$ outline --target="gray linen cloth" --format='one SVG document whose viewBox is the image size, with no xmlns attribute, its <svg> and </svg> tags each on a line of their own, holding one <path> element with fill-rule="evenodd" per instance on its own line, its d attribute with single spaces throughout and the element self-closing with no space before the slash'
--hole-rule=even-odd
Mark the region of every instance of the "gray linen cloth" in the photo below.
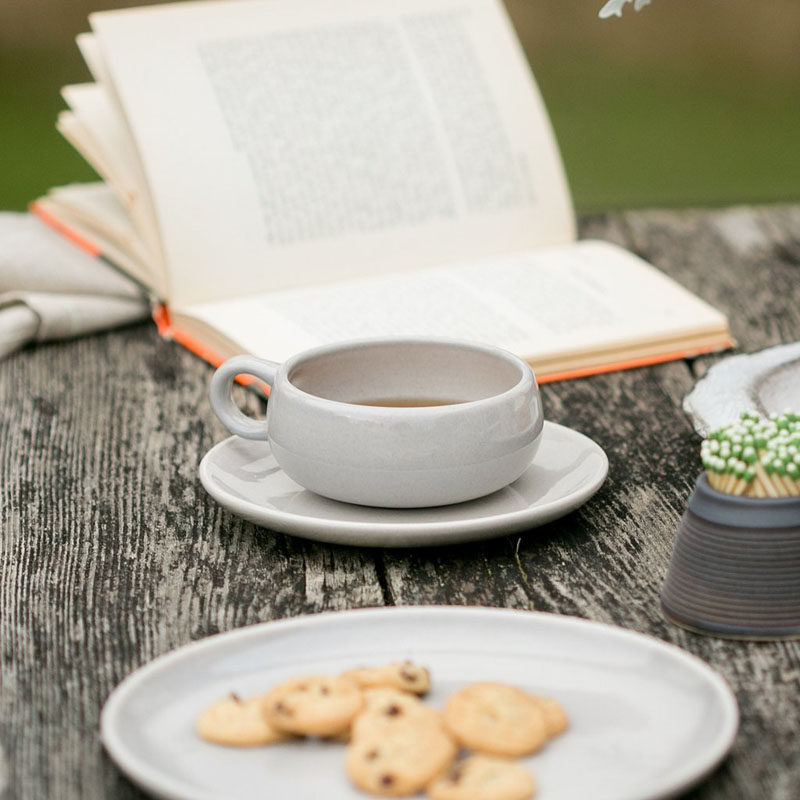
<svg viewBox="0 0 800 800">
<path fill-rule="evenodd" d="M 148 299 L 140 287 L 102 261 L 86 253 L 29 213 L 1 212 L 0 217 L 0 359 L 31 341 L 41 341 L 73 337 L 130 323 L 147 317 L 150 310 Z"/>
</svg>

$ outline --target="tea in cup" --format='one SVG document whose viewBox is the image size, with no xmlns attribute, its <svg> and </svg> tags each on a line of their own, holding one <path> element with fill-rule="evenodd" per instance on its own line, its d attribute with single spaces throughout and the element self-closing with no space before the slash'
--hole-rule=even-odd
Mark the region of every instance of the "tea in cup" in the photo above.
<svg viewBox="0 0 800 800">
<path fill-rule="evenodd" d="M 226 361 L 211 378 L 210 399 L 215 413 L 234 435 L 267 441 L 277 462 L 289 477 L 307 489 L 328 498 L 361 505 L 400 508 L 427 507 L 462 502 L 490 494 L 515 481 L 529 466 L 539 445 L 543 424 L 541 400 L 534 374 L 525 362 L 504 350 L 480 344 L 444 339 L 384 338 L 331 344 L 302 352 L 279 364 L 250 356 L 237 356 Z M 244 415 L 233 403 L 230 387 L 239 374 L 253 375 L 271 387 L 266 420 L 255 420 Z"/>
</svg>

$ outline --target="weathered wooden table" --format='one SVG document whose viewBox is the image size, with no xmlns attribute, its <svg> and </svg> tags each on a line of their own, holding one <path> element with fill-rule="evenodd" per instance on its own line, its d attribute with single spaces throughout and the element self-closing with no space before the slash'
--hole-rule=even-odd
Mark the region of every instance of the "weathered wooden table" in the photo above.
<svg viewBox="0 0 800 800">
<path fill-rule="evenodd" d="M 729 680 L 740 702 L 743 723 L 732 753 L 720 769 L 688 796 L 705 800 L 757 798 L 796 800 L 800 794 L 800 642 L 752 643 L 717 640 L 685 632 L 664 621 L 657 602 L 676 528 L 698 471 L 698 438 L 680 409 L 681 399 L 713 359 L 681 362 L 547 386 L 542 389 L 547 417 L 587 433 L 609 453 L 610 474 L 599 494 L 579 511 L 531 533 L 471 545 L 406 551 L 368 550 L 322 545 L 261 530 L 221 509 L 204 493 L 196 473 L 201 456 L 227 433 L 211 413 L 206 394 L 212 369 L 177 346 L 159 339 L 150 324 L 72 342 L 26 349 L 0 364 L 0 605 L 0 794 L 10 798 L 136 798 L 143 796 L 111 765 L 98 740 L 98 717 L 106 696 L 127 674 L 154 657 L 192 640 L 255 622 L 326 610 L 363 606 L 443 603 L 515 607 L 581 616 L 652 634 L 697 654 Z M 800 206 L 712 211 L 621 213 L 582 219 L 582 235 L 611 239 L 637 252 L 730 315 L 733 332 L 744 352 L 800 339 Z M 242 399 L 255 411 L 258 400 L 242 392 Z"/>
</svg>

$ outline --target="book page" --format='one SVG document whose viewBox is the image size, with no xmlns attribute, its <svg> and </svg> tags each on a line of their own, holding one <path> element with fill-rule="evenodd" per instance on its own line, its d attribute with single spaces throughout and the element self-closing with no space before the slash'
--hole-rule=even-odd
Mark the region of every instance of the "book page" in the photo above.
<svg viewBox="0 0 800 800">
<path fill-rule="evenodd" d="M 650 265 L 621 248 L 605 242 L 587 241 L 560 248 L 547 249 L 468 264 L 457 268 L 436 268 L 339 284 L 276 292 L 232 301 L 197 305 L 182 310 L 236 342 L 240 349 L 278 362 L 305 348 L 339 340 L 396 335 L 442 336 L 486 342 L 511 351 L 544 368 L 553 363 L 603 363 L 633 346 L 648 345 L 642 352 L 667 352 L 689 339 L 726 343 L 726 317 Z"/>
<path fill-rule="evenodd" d="M 55 193 L 39 198 L 30 205 L 31 211 L 83 249 L 103 259 L 110 269 L 115 269 L 140 284 L 147 294 L 158 293 L 157 279 L 152 276 L 148 263 L 138 257 L 137 250 L 111 225 L 99 227 L 96 223 L 97 217 L 93 215 L 90 223 L 80 211 L 73 213 L 73 207 L 63 202 L 63 197 L 57 195 L 66 187 L 60 187 Z"/>
<path fill-rule="evenodd" d="M 76 35 L 76 41 L 82 57 L 93 78 L 97 83 L 106 87 L 111 87 L 111 78 L 106 67 L 100 47 L 93 33 L 89 32 L 84 32 Z"/>
<path fill-rule="evenodd" d="M 158 285 L 164 289 L 168 284 L 161 244 L 161 239 L 149 188 L 138 151 L 103 58 L 101 48 L 92 33 L 81 33 L 75 38 L 82 56 L 95 80 L 94 84 L 64 86 L 61 93 L 80 123 L 80 130 L 76 130 L 74 123 L 68 124 L 63 121 L 64 114 L 59 115 L 58 129 L 114 189 L 150 253 L 149 269 L 158 275 Z"/>
<path fill-rule="evenodd" d="M 139 149 L 153 197 L 172 280 L 172 302 L 177 304 L 398 272 L 574 240 L 574 220 L 562 167 L 545 111 L 516 38 L 498 0 L 344 0 L 340 2 L 247 0 L 186 4 L 92 14 L 91 24 Z"/>
<path fill-rule="evenodd" d="M 78 223 L 88 231 L 88 239 L 97 240 L 101 236 L 103 241 L 102 252 L 109 259 L 115 262 L 117 253 L 122 252 L 128 256 L 128 262 L 117 265 L 126 270 L 131 261 L 135 263 L 134 277 L 147 285 L 150 290 L 163 300 L 165 287 L 160 283 L 161 275 L 153 266 L 154 258 L 115 193 L 104 182 L 74 184 L 51 188 L 47 195 L 48 209 L 68 225 Z M 108 242 L 114 245 L 114 253 L 107 252 Z"/>
<path fill-rule="evenodd" d="M 58 114 L 55 128 L 87 162 L 108 185 L 120 187 L 120 176 L 114 165 L 110 160 L 107 151 L 84 125 L 82 121 L 72 111 L 62 110 Z"/>
<path fill-rule="evenodd" d="M 90 83 L 64 86 L 60 92 L 88 138 L 87 150 L 94 155 L 92 160 L 82 153 L 117 193 L 120 202 L 130 211 L 134 211 L 132 200 L 137 194 L 137 184 L 135 166 L 137 157 L 125 127 L 114 108 L 104 88 L 98 84 Z M 69 131 L 61 130 L 67 136 Z"/>
</svg>

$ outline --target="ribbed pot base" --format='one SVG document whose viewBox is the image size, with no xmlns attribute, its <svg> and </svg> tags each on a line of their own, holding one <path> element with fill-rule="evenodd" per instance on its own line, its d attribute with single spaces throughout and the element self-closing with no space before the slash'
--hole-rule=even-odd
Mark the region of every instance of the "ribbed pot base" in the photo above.
<svg viewBox="0 0 800 800">
<path fill-rule="evenodd" d="M 800 497 L 771 499 L 733 497 L 713 490 L 701 475 L 679 528 L 668 573 L 661 593 L 662 609 L 669 620 L 692 631 L 726 638 L 769 639 L 800 638 Z"/>
<path fill-rule="evenodd" d="M 732 626 L 716 625 L 707 619 L 691 619 L 685 618 L 671 609 L 664 600 L 662 595 L 661 607 L 665 618 L 670 622 L 691 632 L 726 639 L 758 641 L 778 641 L 800 639 L 800 627 L 796 627 L 788 632 L 784 631 L 772 631 L 763 629 L 759 626 Z"/>
</svg>

